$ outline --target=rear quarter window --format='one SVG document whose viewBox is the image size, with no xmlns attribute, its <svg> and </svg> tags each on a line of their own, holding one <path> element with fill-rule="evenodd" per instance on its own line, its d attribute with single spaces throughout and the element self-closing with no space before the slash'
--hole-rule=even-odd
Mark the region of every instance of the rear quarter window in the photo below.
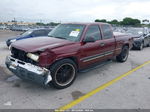
<svg viewBox="0 0 150 112">
<path fill-rule="evenodd" d="M 101 25 L 102 32 L 103 36 L 103 39 L 108 39 L 113 38 L 113 35 L 110 25 Z"/>
</svg>

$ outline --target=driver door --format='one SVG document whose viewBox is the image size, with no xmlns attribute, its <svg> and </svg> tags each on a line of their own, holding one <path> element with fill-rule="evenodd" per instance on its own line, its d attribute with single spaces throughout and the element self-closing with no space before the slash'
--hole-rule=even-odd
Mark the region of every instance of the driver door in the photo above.
<svg viewBox="0 0 150 112">
<path fill-rule="evenodd" d="M 103 49 L 101 49 L 100 40 L 101 42 L 102 36 L 100 30 L 100 29 L 99 25 L 90 25 L 87 30 L 85 35 L 84 39 L 88 38 L 92 38 L 96 41 L 95 42 L 91 42 L 85 43 L 81 46 L 81 55 L 80 60 L 81 64 L 81 68 L 84 68 L 99 61 L 102 61 L 103 60 L 103 56 L 101 54 L 103 53 Z"/>
</svg>

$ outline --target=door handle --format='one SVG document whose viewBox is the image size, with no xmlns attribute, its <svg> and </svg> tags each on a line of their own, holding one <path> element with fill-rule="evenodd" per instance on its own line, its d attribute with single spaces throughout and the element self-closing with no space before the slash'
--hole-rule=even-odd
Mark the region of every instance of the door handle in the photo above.
<svg viewBox="0 0 150 112">
<path fill-rule="evenodd" d="M 100 43 L 100 45 L 102 48 L 105 44 L 106 43 Z"/>
</svg>

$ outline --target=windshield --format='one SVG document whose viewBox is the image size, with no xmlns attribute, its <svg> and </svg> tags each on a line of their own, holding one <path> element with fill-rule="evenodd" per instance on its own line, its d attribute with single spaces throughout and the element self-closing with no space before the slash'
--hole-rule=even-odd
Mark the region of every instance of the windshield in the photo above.
<svg viewBox="0 0 150 112">
<path fill-rule="evenodd" d="M 27 31 L 21 34 L 22 36 L 26 36 L 31 34 L 31 33 L 34 31 L 31 30 Z"/>
<path fill-rule="evenodd" d="M 84 25 L 70 24 L 62 24 L 58 26 L 49 33 L 48 36 L 51 37 L 57 38 L 64 39 L 72 41 L 79 41 L 79 40 L 84 28 Z"/>
</svg>

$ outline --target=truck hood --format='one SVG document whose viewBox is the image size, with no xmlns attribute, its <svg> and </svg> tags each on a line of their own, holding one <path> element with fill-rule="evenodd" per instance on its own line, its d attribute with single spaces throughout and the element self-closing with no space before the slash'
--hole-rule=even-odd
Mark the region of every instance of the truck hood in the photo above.
<svg viewBox="0 0 150 112">
<path fill-rule="evenodd" d="M 34 52 L 46 49 L 51 49 L 62 46 L 70 44 L 74 43 L 73 42 L 66 40 L 56 38 L 50 37 L 40 37 L 36 38 L 31 38 L 23 40 L 17 41 L 13 43 L 12 42 L 12 47 L 14 47 L 21 50 L 28 52 Z"/>
</svg>

